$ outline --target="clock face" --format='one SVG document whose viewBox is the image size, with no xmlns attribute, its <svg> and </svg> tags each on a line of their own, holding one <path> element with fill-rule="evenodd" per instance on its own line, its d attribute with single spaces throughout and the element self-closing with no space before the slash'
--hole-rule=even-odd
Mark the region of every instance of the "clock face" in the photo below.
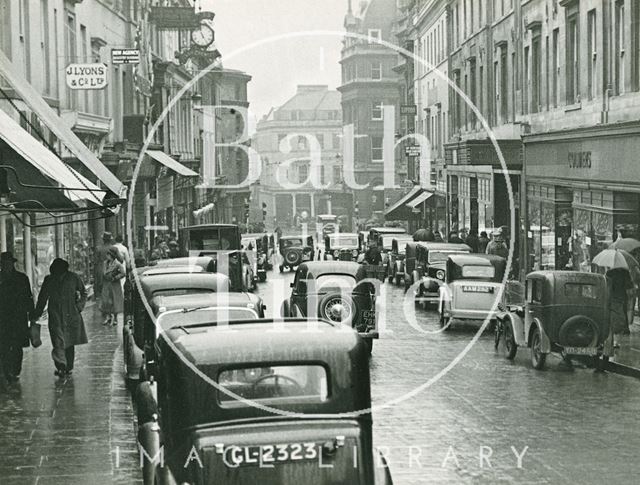
<svg viewBox="0 0 640 485">
<path fill-rule="evenodd" d="M 209 26 L 205 24 L 200 24 L 199 28 L 191 32 L 191 39 L 193 43 L 199 47 L 205 48 L 209 46 L 213 43 L 214 39 L 214 33 L 213 29 Z"/>
</svg>

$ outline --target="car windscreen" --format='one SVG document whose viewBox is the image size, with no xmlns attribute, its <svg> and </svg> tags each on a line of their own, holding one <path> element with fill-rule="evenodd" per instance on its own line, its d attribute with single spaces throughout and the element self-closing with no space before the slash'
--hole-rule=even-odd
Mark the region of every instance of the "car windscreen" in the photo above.
<svg viewBox="0 0 640 485">
<path fill-rule="evenodd" d="M 329 394 L 328 378 L 326 370 L 322 365 L 284 365 L 280 366 L 240 368 L 227 369 L 221 372 L 218 377 L 218 384 L 226 390 L 244 399 L 260 403 L 274 402 L 281 403 L 305 401 L 305 402 L 320 403 L 326 401 Z M 221 407 L 245 407 L 250 405 L 220 390 L 218 390 L 218 397 Z"/>
<path fill-rule="evenodd" d="M 249 320 L 253 320 L 260 317 L 254 309 L 246 307 L 221 307 L 219 308 L 187 308 L 178 312 L 173 311 L 160 314 L 158 321 L 162 329 L 165 330 L 175 327 L 181 327 L 188 328 L 191 326 L 210 323 L 214 323 L 219 325 L 234 321 Z"/>
<path fill-rule="evenodd" d="M 359 244 L 358 236 L 329 236 L 331 247 L 342 248 L 357 248 Z"/>
<path fill-rule="evenodd" d="M 196 294 L 205 293 L 214 293 L 214 290 L 211 288 L 170 288 L 164 289 L 157 290 L 153 292 L 153 297 L 164 296 L 176 296 Z"/>
<path fill-rule="evenodd" d="M 283 242 L 284 247 L 302 247 L 303 245 L 303 240 L 301 239 L 284 239 Z"/>
<path fill-rule="evenodd" d="M 495 267 L 491 266 L 470 265 L 462 266 L 462 278 L 492 279 L 495 277 L 496 272 Z"/>
<path fill-rule="evenodd" d="M 390 250 L 392 247 L 393 240 L 396 238 L 393 236 L 384 236 L 382 239 L 382 248 Z"/>
<path fill-rule="evenodd" d="M 597 299 L 598 295 L 596 286 L 589 284 L 567 283 L 564 286 L 564 292 L 565 296 L 573 298 L 580 298 Z"/>
<path fill-rule="evenodd" d="M 233 228 L 208 228 L 206 229 L 191 230 L 190 235 L 190 250 L 218 250 L 239 249 L 232 246 L 237 237 L 236 233 L 237 229 Z"/>
<path fill-rule="evenodd" d="M 456 254 L 465 253 L 464 251 L 448 250 L 444 250 L 440 251 L 429 251 L 428 258 L 428 263 L 446 262 L 450 254 Z"/>
</svg>

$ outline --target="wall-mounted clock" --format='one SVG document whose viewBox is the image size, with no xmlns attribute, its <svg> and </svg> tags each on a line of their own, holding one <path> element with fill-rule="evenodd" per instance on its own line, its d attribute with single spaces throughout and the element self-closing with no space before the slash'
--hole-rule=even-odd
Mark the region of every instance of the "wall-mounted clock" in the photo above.
<svg viewBox="0 0 640 485">
<path fill-rule="evenodd" d="M 214 41 L 215 36 L 213 28 L 208 24 L 204 22 L 201 22 L 196 29 L 191 32 L 191 39 L 194 44 L 198 47 L 204 49 L 208 48 Z"/>
</svg>

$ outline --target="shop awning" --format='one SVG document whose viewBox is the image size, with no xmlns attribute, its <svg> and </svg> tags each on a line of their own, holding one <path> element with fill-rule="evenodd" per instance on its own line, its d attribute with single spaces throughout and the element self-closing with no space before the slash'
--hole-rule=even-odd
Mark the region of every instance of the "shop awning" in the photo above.
<svg viewBox="0 0 640 485">
<path fill-rule="evenodd" d="M 8 186 L 11 192 L 9 201 L 18 209 L 46 211 L 62 211 L 78 209 L 76 202 L 87 201 L 101 206 L 106 193 L 62 161 L 57 156 L 25 130 L 6 113 L 0 109 L 0 164 L 11 168 L 6 168 Z"/>
<path fill-rule="evenodd" d="M 432 192 L 425 191 L 406 204 L 406 206 L 412 209 L 414 209 L 434 195 Z"/>
<path fill-rule="evenodd" d="M 47 127 L 84 166 L 99 179 L 103 185 L 119 198 L 126 198 L 126 187 L 96 156 L 70 129 L 67 125 L 53 110 L 45 101 L 35 88 L 29 83 L 0 49 L 0 75 L 4 79 Z"/>
<path fill-rule="evenodd" d="M 171 170 L 174 171 L 180 175 L 187 176 L 193 176 L 197 177 L 199 174 L 188 168 L 169 156 L 165 153 L 161 151 L 157 150 L 147 150 L 146 153 L 152 158 L 158 162 L 162 164 Z"/>
<path fill-rule="evenodd" d="M 388 220 L 401 219 L 407 214 L 402 214 L 402 212 L 407 212 L 403 210 L 407 203 L 412 200 L 420 194 L 422 190 L 419 186 L 414 186 L 411 190 L 392 205 L 392 206 L 385 210 L 385 218 Z"/>
</svg>

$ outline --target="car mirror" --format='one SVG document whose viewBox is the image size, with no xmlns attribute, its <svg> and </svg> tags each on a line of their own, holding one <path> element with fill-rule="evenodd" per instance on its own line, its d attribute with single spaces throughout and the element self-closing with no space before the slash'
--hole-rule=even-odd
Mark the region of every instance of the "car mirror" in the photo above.
<svg viewBox="0 0 640 485">
<path fill-rule="evenodd" d="M 289 286 L 292 288 L 294 288 L 295 284 L 294 282 L 291 282 Z"/>
</svg>

